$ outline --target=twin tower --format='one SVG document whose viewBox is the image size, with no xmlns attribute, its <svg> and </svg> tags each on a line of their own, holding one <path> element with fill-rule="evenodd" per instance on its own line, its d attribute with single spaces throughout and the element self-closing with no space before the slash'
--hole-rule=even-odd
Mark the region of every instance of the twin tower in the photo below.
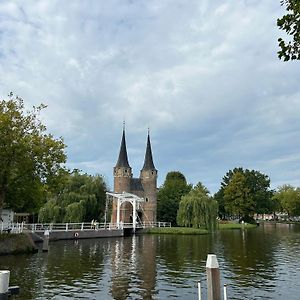
<svg viewBox="0 0 300 300">
<path fill-rule="evenodd" d="M 146 151 L 143 168 L 140 172 L 140 178 L 133 178 L 132 169 L 129 164 L 128 160 L 125 135 L 125 128 L 123 131 L 118 160 L 114 169 L 114 192 L 119 193 L 128 192 L 144 199 L 138 212 L 138 221 L 147 223 L 156 222 L 157 200 L 157 171 L 154 166 L 151 147 L 150 137 L 148 131 Z M 125 223 L 132 223 L 132 205 L 129 203 L 124 203 L 121 208 L 120 213 L 120 220 Z M 112 212 L 112 222 L 116 223 L 116 205 L 113 205 Z"/>
</svg>

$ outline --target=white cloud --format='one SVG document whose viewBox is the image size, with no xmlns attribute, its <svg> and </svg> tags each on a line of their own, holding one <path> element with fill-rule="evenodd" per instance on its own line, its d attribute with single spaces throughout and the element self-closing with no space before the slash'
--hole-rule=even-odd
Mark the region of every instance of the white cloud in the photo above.
<svg viewBox="0 0 300 300">
<path fill-rule="evenodd" d="M 148 125 L 152 130 L 156 167 L 161 170 L 160 183 L 164 178 L 165 173 L 172 169 L 181 169 L 189 180 L 195 182 L 200 180 L 207 184 L 212 191 L 216 190 L 222 177 L 228 169 L 240 165 L 251 168 L 260 168 L 278 182 L 290 181 L 297 182 L 298 172 L 288 172 L 293 167 L 300 167 L 300 161 L 296 155 L 300 145 L 295 136 L 300 124 L 296 115 L 300 108 L 299 73 L 298 62 L 284 63 L 276 59 L 277 39 L 281 34 L 276 27 L 276 19 L 284 12 L 280 4 L 273 0 L 231 1 L 158 1 L 20 1 L 1 1 L 0 6 L 0 91 L 2 98 L 12 90 L 24 98 L 28 107 L 44 101 L 49 107 L 42 115 L 50 131 L 58 136 L 63 135 L 68 146 L 69 164 L 93 173 L 97 170 L 111 180 L 111 171 L 117 157 L 122 121 L 126 119 L 129 141 L 128 150 L 136 175 L 142 165 L 145 143 L 145 135 Z M 273 163 L 280 159 L 280 169 Z M 294 160 L 282 159 L 293 156 Z"/>
</svg>

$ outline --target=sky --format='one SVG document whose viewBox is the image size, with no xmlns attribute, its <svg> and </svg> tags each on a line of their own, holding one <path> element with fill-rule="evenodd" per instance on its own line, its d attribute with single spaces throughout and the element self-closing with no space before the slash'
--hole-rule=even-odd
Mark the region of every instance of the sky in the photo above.
<svg viewBox="0 0 300 300">
<path fill-rule="evenodd" d="M 150 130 L 154 162 L 159 175 L 158 185 L 163 184 L 166 174 L 174 170 L 182 172 L 190 183 L 195 184 L 200 181 L 213 193 L 217 192 L 225 172 L 236 167 L 240 167 L 257 170 L 269 176 L 272 189 L 284 184 L 300 186 L 300 70 L 298 61 L 284 62 L 277 58 L 278 44 L 277 39 L 285 35 L 276 27 L 276 19 L 286 13 L 278 0 L 236 0 L 228 1 L 214 0 L 134 0 L 10 1 L 0 0 L 0 97 L 5 100 L 11 91 L 23 98 L 27 107 L 44 103 L 49 107 L 40 115 L 49 132 L 56 137 L 62 136 L 67 146 L 67 167 L 79 169 L 90 174 L 103 174 L 111 190 L 113 186 L 112 171 L 118 157 L 123 124 L 125 119 L 128 156 L 135 177 L 139 176 L 144 160 L 148 126 Z"/>
</svg>

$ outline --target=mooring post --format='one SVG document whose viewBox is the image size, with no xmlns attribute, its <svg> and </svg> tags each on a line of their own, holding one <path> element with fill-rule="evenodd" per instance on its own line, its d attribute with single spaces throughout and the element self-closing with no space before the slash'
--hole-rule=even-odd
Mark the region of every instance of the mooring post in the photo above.
<svg viewBox="0 0 300 300">
<path fill-rule="evenodd" d="M 49 249 L 49 230 L 45 230 L 44 234 L 43 245 L 42 250 L 43 252 L 47 252 Z"/>
<path fill-rule="evenodd" d="M 208 254 L 207 259 L 206 265 L 207 281 L 207 299 L 210 300 L 221 300 L 220 285 L 220 275 L 219 266 L 216 255 L 210 254 Z"/>
<path fill-rule="evenodd" d="M 9 283 L 10 271 L 6 270 L 1 270 L 0 273 L 0 296 L 2 295 L 3 297 L 1 298 L 5 299 L 4 296 L 8 294 Z"/>
</svg>

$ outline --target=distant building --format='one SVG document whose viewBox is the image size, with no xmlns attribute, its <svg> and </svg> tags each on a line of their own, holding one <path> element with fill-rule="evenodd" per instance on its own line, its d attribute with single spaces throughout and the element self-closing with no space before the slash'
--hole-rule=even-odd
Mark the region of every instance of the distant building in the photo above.
<svg viewBox="0 0 300 300">
<path fill-rule="evenodd" d="M 12 209 L 2 209 L 2 213 L 1 215 L 0 222 L 2 221 L 4 223 L 12 223 L 14 220 L 14 211 L 13 213 Z"/>
<path fill-rule="evenodd" d="M 141 208 L 138 212 L 138 222 L 156 222 L 157 200 L 157 171 L 154 166 L 149 132 L 148 132 L 145 156 L 143 168 L 141 169 L 139 178 L 133 178 L 132 169 L 129 164 L 128 160 L 125 136 L 125 128 L 123 131 L 120 149 L 118 160 L 113 170 L 114 176 L 114 192 L 119 193 L 126 192 L 134 194 L 144 199 Z M 132 223 L 132 205 L 129 203 L 124 203 L 121 208 L 120 213 L 120 220 L 124 223 Z M 112 217 L 111 219 L 112 223 L 116 223 L 117 217 L 117 206 L 115 202 L 113 202 L 112 213 Z"/>
</svg>

